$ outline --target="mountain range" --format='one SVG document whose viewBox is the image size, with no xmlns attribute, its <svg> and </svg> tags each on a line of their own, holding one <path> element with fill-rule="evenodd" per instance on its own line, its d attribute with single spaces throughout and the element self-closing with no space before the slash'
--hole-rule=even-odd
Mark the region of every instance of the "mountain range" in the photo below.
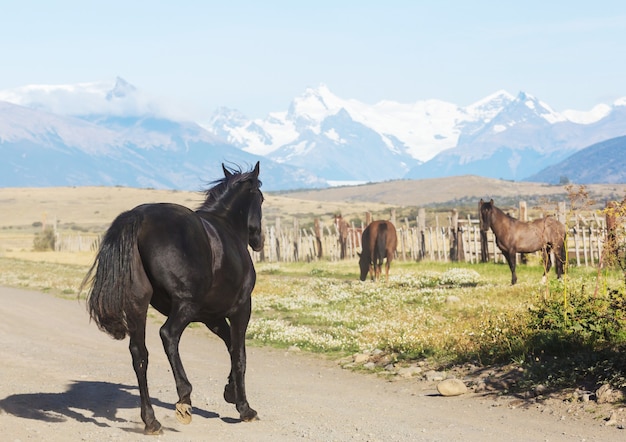
<svg viewBox="0 0 626 442">
<path fill-rule="evenodd" d="M 262 159 L 262 177 L 265 190 L 287 190 L 325 187 L 329 185 L 392 180 L 429 178 L 470 174 L 510 180 L 531 179 L 554 183 L 566 177 L 573 181 L 584 178 L 590 182 L 626 182 L 625 168 L 613 163 L 614 171 L 606 175 L 606 161 L 620 162 L 626 133 L 626 99 L 618 100 L 611 105 L 598 105 L 588 112 L 565 111 L 560 114 L 530 94 L 520 92 L 515 96 L 501 90 L 465 108 L 437 99 L 406 104 L 386 100 L 372 105 L 337 97 L 324 85 L 308 89 L 293 100 L 286 111 L 271 113 L 264 119 L 250 119 L 236 110 L 220 107 L 207 121 L 193 122 L 174 115 L 172 109 L 162 106 L 120 77 L 114 83 L 90 83 L 60 86 L 29 86 L 0 92 L 0 186 L 112 185 L 180 189 L 200 189 L 210 180 L 221 177 L 221 163 L 244 168 Z M 586 163 L 584 175 L 576 172 L 577 158 Z M 616 138 L 611 149 L 597 146 Z"/>
<path fill-rule="evenodd" d="M 331 93 L 324 85 L 316 89 L 307 89 L 303 95 L 294 99 L 287 112 L 272 113 L 266 119 L 249 120 L 232 110 L 220 109 L 206 125 L 211 132 L 249 152 L 267 156 L 280 163 L 299 165 L 329 180 L 378 181 L 393 179 L 419 179 L 472 174 L 487 177 L 511 180 L 523 180 L 540 172 L 543 168 L 555 165 L 579 150 L 599 142 L 626 134 L 626 99 L 617 100 L 612 106 L 600 104 L 588 112 L 566 111 L 560 114 L 540 100 L 524 92 L 514 96 L 505 91 L 499 91 L 469 106 L 463 107 L 438 100 L 430 100 L 409 104 L 384 101 L 371 106 L 352 100 L 342 100 Z"/>
</svg>

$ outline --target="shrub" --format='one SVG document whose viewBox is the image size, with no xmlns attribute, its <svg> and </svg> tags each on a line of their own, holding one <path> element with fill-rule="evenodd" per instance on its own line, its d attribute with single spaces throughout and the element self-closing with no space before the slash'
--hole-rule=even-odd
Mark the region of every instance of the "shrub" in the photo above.
<svg viewBox="0 0 626 442">
<path fill-rule="evenodd" d="M 529 322 L 529 328 L 535 332 L 531 344 L 542 351 L 555 354 L 585 348 L 594 351 L 626 343 L 626 298 L 622 290 L 608 289 L 603 293 L 588 294 L 584 284 L 575 291 L 571 291 L 566 302 L 560 293 L 546 297 L 539 302 L 538 306 L 532 309 Z"/>
<path fill-rule="evenodd" d="M 34 242 L 33 246 L 35 251 L 55 250 L 55 243 L 56 239 L 54 231 L 52 228 L 47 228 L 42 232 L 35 234 Z"/>
</svg>

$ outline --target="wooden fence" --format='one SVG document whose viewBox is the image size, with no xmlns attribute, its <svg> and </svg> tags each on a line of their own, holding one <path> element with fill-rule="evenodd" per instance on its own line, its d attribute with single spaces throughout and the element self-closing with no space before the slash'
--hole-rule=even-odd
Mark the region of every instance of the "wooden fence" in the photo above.
<svg viewBox="0 0 626 442">
<path fill-rule="evenodd" d="M 470 216 L 461 220 L 454 209 L 447 215 L 440 213 L 435 215 L 433 225 L 426 225 L 426 211 L 420 208 L 414 223 L 405 218 L 401 221 L 395 220 L 395 213 L 391 212 L 391 220 L 396 227 L 398 235 L 397 259 L 407 261 L 425 260 L 446 262 L 461 261 L 472 263 L 488 261 L 506 262 L 495 243 L 495 237 L 490 230 L 486 235 L 480 231 L 479 220 Z M 360 225 L 349 224 L 340 217 L 325 223 L 317 218 L 312 228 L 300 228 L 296 218 L 289 227 L 283 226 L 279 217 L 272 222 L 264 219 L 265 246 L 261 252 L 251 252 L 254 262 L 306 262 L 323 259 L 327 260 L 356 259 L 361 249 L 361 235 L 364 228 L 371 220 L 371 214 L 366 214 L 364 223 Z M 567 244 L 570 265 L 592 266 L 598 263 L 602 255 L 607 235 L 605 219 L 595 215 L 590 218 L 577 217 L 568 229 Z M 55 250 L 70 252 L 98 250 L 101 237 L 90 234 L 57 234 Z M 518 218 L 525 219 L 525 205 L 522 201 Z M 564 204 L 559 210 L 558 217 L 564 219 Z"/>
<path fill-rule="evenodd" d="M 505 262 L 504 257 L 496 246 L 495 237 L 491 231 L 486 234 L 486 256 L 484 256 L 478 219 L 460 220 L 456 229 L 450 225 L 443 226 L 409 227 L 407 221 L 396 225 L 398 236 L 397 259 L 416 261 L 425 260 L 446 262 L 459 261 L 474 263 L 486 261 Z M 333 224 L 322 227 L 320 236 L 308 229 L 277 229 L 274 225 L 265 227 L 266 240 L 264 250 L 252 253 L 254 261 L 283 262 L 312 261 L 318 259 L 338 260 L 343 259 L 356 259 L 361 249 L 361 234 L 363 227 L 350 226 L 345 243 L 345 254 L 342 256 L 342 238 L 338 228 Z M 593 222 L 578 225 L 569 229 L 567 237 L 568 256 L 571 264 L 590 266 L 597 264 L 602 254 L 606 235 L 604 225 Z"/>
</svg>

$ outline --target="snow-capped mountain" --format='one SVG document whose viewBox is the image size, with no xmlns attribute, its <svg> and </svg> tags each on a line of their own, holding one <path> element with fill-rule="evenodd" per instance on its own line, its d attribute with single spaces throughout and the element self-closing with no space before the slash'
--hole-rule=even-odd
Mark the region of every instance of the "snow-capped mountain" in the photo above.
<svg viewBox="0 0 626 442">
<path fill-rule="evenodd" d="M 267 156 L 281 163 L 299 165 L 329 180 L 349 180 L 376 181 L 399 178 L 428 178 L 452 175 L 475 174 L 496 178 L 523 179 L 589 145 L 610 138 L 626 134 L 625 99 L 616 101 L 613 106 L 599 105 L 589 112 L 572 111 L 556 112 L 548 104 L 522 91 L 516 96 L 504 91 L 499 91 L 464 108 L 438 99 L 406 104 L 384 100 L 371 106 L 355 100 L 338 98 L 323 85 L 315 89 L 310 88 L 294 99 L 286 112 L 271 113 L 266 119 L 247 120 L 243 115 L 224 108 L 220 109 L 206 125 L 210 131 L 247 151 Z"/>
<path fill-rule="evenodd" d="M 555 112 L 548 104 L 522 91 L 516 96 L 502 90 L 464 107 L 438 100 L 427 100 L 407 104 L 384 100 L 372 105 L 335 96 L 325 85 L 306 89 L 303 94 L 293 99 L 286 111 L 270 113 L 266 118 L 252 120 L 235 110 L 222 107 L 202 126 L 183 117 L 176 107 L 158 103 L 119 77 L 114 83 L 86 83 L 62 86 L 29 86 L 0 92 L 0 186 L 104 184 L 181 189 L 197 189 L 210 180 L 221 176 L 221 162 L 248 166 L 262 159 L 264 189 L 273 190 L 320 187 L 330 184 L 471 174 L 504 179 L 524 179 L 590 145 L 626 134 L 626 98 L 616 101 L 612 106 L 598 105 L 588 112 L 572 111 Z"/>
<path fill-rule="evenodd" d="M 405 177 L 410 178 L 430 178 L 454 175 L 472 174 L 495 178 L 521 180 L 535 174 L 547 166 L 558 163 L 579 150 L 595 143 L 626 134 L 626 107 L 623 100 L 616 101 L 613 106 L 599 114 L 597 107 L 591 115 L 576 114 L 577 120 L 569 119 L 566 113 L 557 113 L 546 104 L 527 94 L 522 92 L 490 120 L 475 130 L 462 132 L 456 147 L 441 152 L 431 160 L 412 169 Z"/>
<path fill-rule="evenodd" d="M 302 169 L 275 163 L 268 159 L 238 149 L 194 123 L 169 118 L 121 78 L 113 85 L 85 84 L 74 86 L 30 86 L 16 90 L 0 92 L 0 186 L 116 185 L 195 190 L 202 188 L 210 181 L 222 177 L 221 164 L 245 168 L 262 159 L 262 180 L 266 190 L 279 190 L 328 186 L 326 181 Z"/>
</svg>

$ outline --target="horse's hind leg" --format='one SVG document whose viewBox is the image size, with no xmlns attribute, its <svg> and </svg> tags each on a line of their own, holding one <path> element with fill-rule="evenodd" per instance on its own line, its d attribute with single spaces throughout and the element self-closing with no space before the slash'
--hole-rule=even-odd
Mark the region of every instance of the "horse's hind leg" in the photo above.
<svg viewBox="0 0 626 442">
<path fill-rule="evenodd" d="M 565 244 L 560 247 L 556 249 L 554 254 L 555 256 L 555 266 L 557 275 L 557 279 L 561 279 L 561 278 L 564 273 L 564 268 L 566 259 Z"/>
<path fill-rule="evenodd" d="M 215 334 L 223 340 L 229 353 L 231 350 L 231 334 L 229 325 L 223 317 L 222 319 L 214 322 L 208 322 L 204 324 Z M 226 402 L 234 404 L 236 403 L 235 388 L 233 372 L 232 367 L 228 377 L 228 384 L 225 386 L 223 395 Z"/>
<path fill-rule="evenodd" d="M 141 417 L 145 425 L 145 434 L 161 434 L 161 425 L 155 417 L 148 390 L 147 381 L 148 352 L 145 343 L 145 334 L 146 318 L 145 314 L 137 321 L 135 330 L 130 335 L 130 341 L 129 348 L 132 358 L 134 370 L 137 377 L 141 402 Z"/>
<path fill-rule="evenodd" d="M 390 281 L 389 280 L 389 272 L 392 258 L 392 254 L 388 254 L 387 256 L 386 263 L 386 282 Z"/>
<path fill-rule="evenodd" d="M 551 246 L 547 245 L 543 250 L 543 257 L 545 269 L 544 274 L 544 276 L 548 274 L 552 266 L 552 250 Z"/>
<path fill-rule="evenodd" d="M 179 346 L 180 338 L 189 321 L 178 315 L 172 312 L 160 330 L 160 335 L 163 343 L 164 349 L 170 363 L 175 380 L 179 399 L 176 405 L 176 417 L 178 421 L 184 424 L 189 424 L 192 419 L 192 409 L 190 395 L 191 395 L 192 387 L 187 377 L 183 367 L 179 352 Z"/>
</svg>

